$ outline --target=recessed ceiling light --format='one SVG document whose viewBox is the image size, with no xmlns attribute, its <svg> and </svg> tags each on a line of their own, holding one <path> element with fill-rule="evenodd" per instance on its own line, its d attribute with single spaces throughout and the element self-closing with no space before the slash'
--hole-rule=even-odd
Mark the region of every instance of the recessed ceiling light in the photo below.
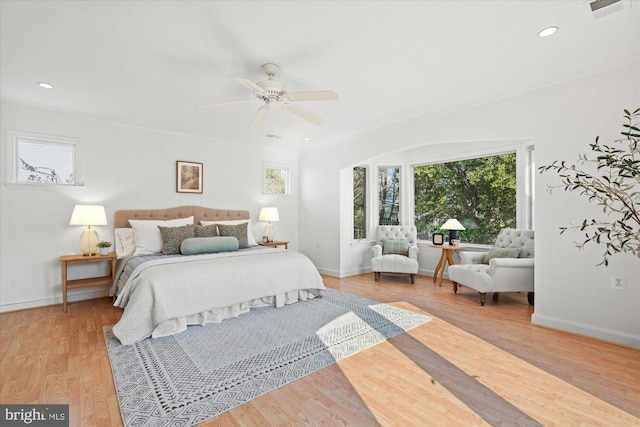
<svg viewBox="0 0 640 427">
<path fill-rule="evenodd" d="M 44 82 L 38 82 L 38 86 L 40 86 L 42 88 L 48 89 L 52 89 L 55 87 L 52 84 Z"/>
<path fill-rule="evenodd" d="M 558 29 L 559 28 L 555 26 L 551 26 L 540 31 L 538 34 L 539 37 L 547 37 L 553 35 Z"/>
<path fill-rule="evenodd" d="M 305 137 L 304 136 L 303 141 L 310 141 L 310 138 L 309 137 Z"/>
</svg>

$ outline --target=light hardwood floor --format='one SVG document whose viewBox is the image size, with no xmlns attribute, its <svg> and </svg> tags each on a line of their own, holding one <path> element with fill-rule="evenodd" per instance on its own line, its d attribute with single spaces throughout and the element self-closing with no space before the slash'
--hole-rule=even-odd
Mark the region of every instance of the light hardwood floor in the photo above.
<svg viewBox="0 0 640 427">
<path fill-rule="evenodd" d="M 375 283 L 371 274 L 342 279 L 324 277 L 326 286 L 432 315 L 432 321 L 260 397 L 210 420 L 206 425 L 233 426 L 273 425 L 426 426 L 478 425 L 537 426 L 640 426 L 640 351 L 596 340 L 531 325 L 530 316 L 533 310 L 526 302 L 526 294 L 502 294 L 498 303 L 489 298 L 485 307 L 480 307 L 477 293 L 463 286 L 455 296 L 450 282 L 446 281 L 439 288 L 430 277 L 417 276 L 413 286 L 406 276 L 383 275 L 381 283 Z M 0 314 L 0 403 L 69 403 L 72 426 L 116 426 L 122 423 L 101 327 L 117 322 L 121 312 L 106 298 L 70 304 L 66 314 L 57 306 Z"/>
</svg>

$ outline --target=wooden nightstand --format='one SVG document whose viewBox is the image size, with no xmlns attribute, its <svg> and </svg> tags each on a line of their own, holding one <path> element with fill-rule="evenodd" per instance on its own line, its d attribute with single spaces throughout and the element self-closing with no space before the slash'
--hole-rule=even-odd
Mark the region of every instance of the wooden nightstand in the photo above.
<svg viewBox="0 0 640 427">
<path fill-rule="evenodd" d="M 277 248 L 275 247 L 284 246 L 288 251 L 288 241 L 272 241 L 268 242 L 257 242 L 259 245 L 268 247 L 272 247 Z"/>
<path fill-rule="evenodd" d="M 116 269 L 117 256 L 115 252 L 111 252 L 106 255 L 82 256 L 84 255 L 67 255 L 59 257 L 62 265 L 63 304 L 63 311 L 67 312 L 67 293 L 68 289 L 105 285 L 111 285 L 114 280 Z M 67 278 L 67 269 L 69 264 L 76 264 L 97 263 L 100 262 L 110 262 L 110 275 L 97 277 L 69 280 Z"/>
</svg>

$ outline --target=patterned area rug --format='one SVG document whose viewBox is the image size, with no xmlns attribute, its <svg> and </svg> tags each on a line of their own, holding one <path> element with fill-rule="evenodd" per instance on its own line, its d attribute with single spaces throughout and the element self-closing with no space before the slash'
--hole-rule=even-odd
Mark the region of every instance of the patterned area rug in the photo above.
<svg viewBox="0 0 640 427">
<path fill-rule="evenodd" d="M 250 313 L 215 324 L 200 326 L 190 326 L 188 330 L 173 336 L 144 340 L 132 346 L 122 346 L 112 333 L 110 326 L 105 327 L 105 335 L 119 402 L 125 426 L 189 426 L 197 424 L 290 382 L 330 365 L 336 361 L 429 321 L 431 317 L 329 289 L 321 297 L 279 308 L 268 307 L 252 309 Z"/>
</svg>

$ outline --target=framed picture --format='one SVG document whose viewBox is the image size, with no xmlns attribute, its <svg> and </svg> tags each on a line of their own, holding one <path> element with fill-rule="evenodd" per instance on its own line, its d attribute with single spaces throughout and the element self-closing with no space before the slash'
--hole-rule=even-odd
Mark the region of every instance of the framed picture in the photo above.
<svg viewBox="0 0 640 427">
<path fill-rule="evenodd" d="M 182 161 L 176 161 L 176 191 L 180 193 L 203 193 L 203 164 L 201 163 Z"/>
<path fill-rule="evenodd" d="M 432 236 L 432 241 L 434 245 L 443 245 L 444 241 L 444 235 L 441 233 L 433 233 Z"/>
</svg>

